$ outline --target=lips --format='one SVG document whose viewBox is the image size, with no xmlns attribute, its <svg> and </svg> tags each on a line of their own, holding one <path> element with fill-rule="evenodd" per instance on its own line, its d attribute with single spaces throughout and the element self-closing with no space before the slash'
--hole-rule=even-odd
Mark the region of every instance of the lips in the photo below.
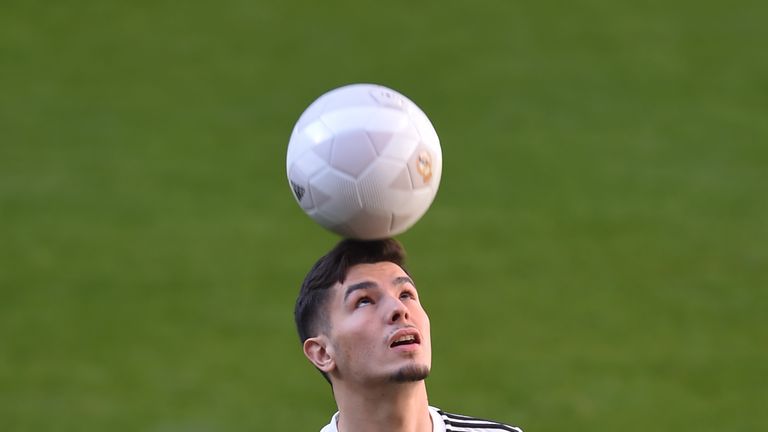
<svg viewBox="0 0 768 432">
<path fill-rule="evenodd" d="M 394 348 L 400 346 L 413 345 L 417 345 L 421 343 L 419 332 L 414 328 L 407 328 L 396 331 L 389 339 L 390 345 L 389 343 L 390 348 Z"/>
</svg>

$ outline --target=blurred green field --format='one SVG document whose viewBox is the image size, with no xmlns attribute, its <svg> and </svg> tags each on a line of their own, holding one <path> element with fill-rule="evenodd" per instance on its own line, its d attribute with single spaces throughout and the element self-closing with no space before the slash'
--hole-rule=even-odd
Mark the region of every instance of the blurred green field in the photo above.
<svg viewBox="0 0 768 432">
<path fill-rule="evenodd" d="M 307 268 L 337 240 L 300 212 L 285 181 L 284 154 L 293 123 L 312 100 L 333 87 L 354 82 L 377 82 L 402 91 L 426 110 L 441 137 L 444 155 L 443 184 L 431 211 L 400 239 L 410 251 L 410 265 L 433 323 L 434 369 L 428 383 L 431 403 L 447 410 L 521 424 L 528 432 L 595 431 L 768 430 L 768 75 L 768 3 L 758 1 L 532 2 L 309 2 L 32 1 L 6 0 L 0 8 L 0 431 L 318 431 L 335 409 L 328 387 L 301 354 L 292 319 L 293 300 Z"/>
</svg>

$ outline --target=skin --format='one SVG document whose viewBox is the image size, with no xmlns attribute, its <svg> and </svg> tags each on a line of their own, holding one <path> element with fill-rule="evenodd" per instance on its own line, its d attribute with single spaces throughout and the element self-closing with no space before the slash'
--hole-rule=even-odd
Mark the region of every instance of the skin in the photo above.
<svg viewBox="0 0 768 432">
<path fill-rule="evenodd" d="M 344 282 L 334 285 L 327 307 L 329 321 L 322 332 L 304 342 L 304 353 L 316 367 L 329 375 L 340 414 L 338 427 L 340 432 L 367 431 L 432 432 L 432 427 L 424 378 L 428 375 L 431 363 L 430 323 L 427 315 L 419 301 L 418 293 L 412 281 L 402 268 L 389 261 L 370 264 L 361 264 L 351 267 Z M 412 336 L 417 342 L 398 346 L 392 345 L 395 340 L 407 335 Z"/>
</svg>

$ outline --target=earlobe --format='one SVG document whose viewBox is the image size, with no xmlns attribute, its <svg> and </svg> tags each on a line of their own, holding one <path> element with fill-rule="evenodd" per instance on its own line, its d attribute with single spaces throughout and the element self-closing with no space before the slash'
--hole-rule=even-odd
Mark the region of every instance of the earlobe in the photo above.
<svg viewBox="0 0 768 432">
<path fill-rule="evenodd" d="M 306 357 L 320 370 L 326 373 L 328 373 L 333 370 L 335 366 L 335 362 L 333 358 L 333 349 L 329 346 L 327 338 L 323 335 L 321 335 L 316 337 L 307 339 L 303 345 L 303 350 Z"/>
</svg>

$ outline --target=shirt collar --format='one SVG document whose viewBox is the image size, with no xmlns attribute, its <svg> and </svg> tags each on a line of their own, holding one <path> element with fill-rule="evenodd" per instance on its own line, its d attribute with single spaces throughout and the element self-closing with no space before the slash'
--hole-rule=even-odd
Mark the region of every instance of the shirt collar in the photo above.
<svg viewBox="0 0 768 432">
<path fill-rule="evenodd" d="M 445 425 L 444 421 L 439 413 L 437 408 L 430 406 L 428 408 L 432 422 L 433 427 L 431 432 L 446 432 Z M 339 413 L 337 411 L 333 416 L 329 424 L 324 427 L 320 432 L 338 432 L 337 426 L 338 422 Z"/>
</svg>

